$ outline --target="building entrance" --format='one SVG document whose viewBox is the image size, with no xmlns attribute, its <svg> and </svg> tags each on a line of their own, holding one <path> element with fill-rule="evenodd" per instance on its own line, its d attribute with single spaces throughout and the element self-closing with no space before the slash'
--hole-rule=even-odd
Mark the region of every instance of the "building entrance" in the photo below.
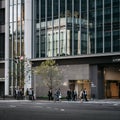
<svg viewBox="0 0 120 120">
<path fill-rule="evenodd" d="M 86 88 L 87 92 L 87 98 L 91 98 L 91 84 L 90 80 L 69 80 L 69 88 L 72 90 L 76 90 L 78 96 L 78 98 L 81 90 Z"/>
<path fill-rule="evenodd" d="M 107 80 L 106 83 L 106 92 L 105 90 L 106 94 L 106 97 L 109 98 L 120 98 L 120 81 L 114 80 Z"/>
<path fill-rule="evenodd" d="M 111 66 L 104 68 L 104 73 L 105 87 L 105 97 L 108 98 L 116 98 L 114 99 L 119 98 L 120 98 L 120 66 L 119 65 L 117 66 Z"/>
<path fill-rule="evenodd" d="M 3 97 L 4 93 L 4 82 L 0 82 L 0 97 Z"/>
</svg>

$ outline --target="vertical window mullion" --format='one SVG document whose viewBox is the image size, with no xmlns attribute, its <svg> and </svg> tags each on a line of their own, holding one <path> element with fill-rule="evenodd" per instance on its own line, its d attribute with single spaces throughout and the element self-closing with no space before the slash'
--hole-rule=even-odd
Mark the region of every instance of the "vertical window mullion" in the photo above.
<svg viewBox="0 0 120 120">
<path fill-rule="evenodd" d="M 52 42 L 51 40 L 52 44 L 54 40 L 54 1 L 52 0 Z M 53 52 L 54 52 L 52 48 L 52 57 L 54 55 Z"/>
<path fill-rule="evenodd" d="M 22 3 L 18 3 L 20 4 L 20 56 L 22 56 L 22 51 L 21 53 L 22 49 L 22 11 L 21 13 L 22 9 Z"/>
<path fill-rule="evenodd" d="M 45 31 L 45 57 L 47 57 L 47 0 L 45 0 L 45 7 L 46 5 L 45 10 L 45 24 L 46 22 Z"/>
<path fill-rule="evenodd" d="M 18 16 L 18 3 L 16 3 L 16 54 L 18 57 L 18 51 L 17 53 L 18 49 L 18 44 L 17 46 L 18 38 L 17 40 L 18 36 L 18 23 L 17 25 L 18 19 L 17 20 Z"/>
<path fill-rule="evenodd" d="M 96 31 L 97 29 L 96 30 L 97 20 L 97 16 L 96 12 L 97 6 L 96 8 L 97 3 L 96 5 L 96 0 L 95 1 L 95 55 L 97 51 L 96 43 L 97 44 L 96 42 L 97 40 L 96 41 L 97 37 Z"/>
<path fill-rule="evenodd" d="M 67 9 L 67 0 L 65 0 L 65 16 L 66 20 L 65 18 L 66 22 L 65 32 L 65 36 L 66 40 L 65 38 L 66 42 L 66 55 L 69 54 L 68 49 L 67 34 L 67 11 L 66 13 Z"/>
<path fill-rule="evenodd" d="M 32 33 L 34 35 L 34 30 L 35 22 L 34 19 L 35 20 L 34 16 L 35 18 L 34 11 L 35 8 L 34 7 L 35 5 L 34 0 L 31 2 L 33 2 L 32 7 L 33 20 L 33 25 L 32 28 L 33 28 Z M 35 58 L 35 44 L 34 39 L 35 41 L 35 36 L 34 36 L 32 42 L 33 48 L 33 58 Z"/>
<path fill-rule="evenodd" d="M 20 42 L 22 42 L 21 37 L 22 33 L 21 35 L 22 27 L 22 21 L 21 17 L 22 19 L 21 8 L 21 3 L 18 3 L 19 6 L 20 4 L 20 12 L 19 10 L 20 14 L 20 29 L 19 34 L 20 38 L 19 36 L 20 45 L 19 43 L 19 49 L 20 53 L 19 53 L 21 57 L 22 55 L 22 51 L 21 53 L 22 48 L 21 50 L 22 43 Z M 21 86 L 21 81 L 22 77 L 21 74 L 22 76 L 21 71 L 22 73 L 21 69 L 22 67 L 20 63 L 20 84 Z"/>
<path fill-rule="evenodd" d="M 111 0 L 111 52 L 113 52 L 113 23 L 112 25 L 113 21 L 113 0 Z"/>
<path fill-rule="evenodd" d="M 52 39 L 51 44 L 52 42 L 52 56 L 54 56 L 53 44 L 55 39 L 54 38 L 55 31 L 54 30 L 54 6 L 55 8 L 54 4 L 54 0 L 52 0 Z"/>
<path fill-rule="evenodd" d="M 41 57 L 41 0 L 39 0 L 39 57 Z"/>
<path fill-rule="evenodd" d="M 14 34 L 12 34 L 12 48 L 11 53 L 12 51 L 11 56 L 12 61 L 11 64 L 11 73 L 13 73 L 13 63 L 14 65 L 13 61 L 14 63 L 13 59 L 14 55 L 13 57 L 14 45 L 13 47 L 14 43 Z M 14 3 L 12 3 L 12 7 L 13 5 L 12 10 L 12 14 L 13 12 L 12 17 L 12 33 L 14 33 Z M 9 75 L 11 76 L 11 84 L 13 81 L 13 75 Z"/>
<path fill-rule="evenodd" d="M 12 38 L 11 38 L 12 42 L 11 43 L 9 41 L 10 45 L 9 45 L 10 53 L 11 55 L 9 55 L 11 58 L 10 59 L 11 62 L 10 62 L 10 73 L 8 73 L 10 76 L 11 77 L 11 84 L 9 83 L 9 85 L 14 86 L 14 83 L 13 83 L 13 75 L 11 75 L 10 73 L 13 73 L 14 70 L 13 70 L 13 65 L 14 63 L 13 62 L 15 62 L 13 61 L 13 40 L 14 40 L 13 37 L 14 34 L 13 34 L 13 29 L 14 29 L 14 14 L 13 13 L 14 13 L 14 6 L 13 6 L 13 1 L 12 1 L 12 5 L 11 6 L 12 6 L 12 20 L 11 19 L 12 29 L 11 29 L 11 32 L 12 32 Z M 10 49 L 10 46 L 11 46 L 11 49 Z M 9 33 L 10 34 L 10 33 Z M 10 35 L 9 35 L 10 36 Z M 10 87 L 10 86 L 9 86 Z M 12 89 L 11 89 L 12 90 Z M 12 91 L 11 91 L 12 92 Z"/>
<path fill-rule="evenodd" d="M 81 54 L 81 0 L 80 1 L 80 10 L 79 11 L 80 15 L 79 13 L 80 18 L 79 23 L 80 27 L 79 25 L 80 35 L 79 33 L 80 39 L 80 44 L 79 42 L 80 46 L 79 44 L 80 48 L 79 51 L 80 49 L 79 53 Z"/>
<path fill-rule="evenodd" d="M 58 19 L 59 19 L 59 27 L 58 28 L 59 28 L 59 48 L 61 48 L 60 41 L 61 41 L 61 38 L 60 38 L 60 0 L 58 0 Z M 60 51 L 59 52 L 61 54 Z M 60 49 L 59 49 L 60 50 Z"/>
<path fill-rule="evenodd" d="M 72 0 L 72 55 L 74 55 L 74 0 Z"/>
<path fill-rule="evenodd" d="M 90 50 L 89 42 L 90 44 L 89 37 L 89 0 L 87 0 L 87 54 L 91 53 L 90 52 L 90 51 L 89 48 Z"/>
<path fill-rule="evenodd" d="M 104 35 L 104 14 L 105 16 L 104 11 L 104 0 L 103 1 L 103 54 L 104 52 L 105 47 L 104 49 L 105 46 L 105 42 Z"/>
</svg>

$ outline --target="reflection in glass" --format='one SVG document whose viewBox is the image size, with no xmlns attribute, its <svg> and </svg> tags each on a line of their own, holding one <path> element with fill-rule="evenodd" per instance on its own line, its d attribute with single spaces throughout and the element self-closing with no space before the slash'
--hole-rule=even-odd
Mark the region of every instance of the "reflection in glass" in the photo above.
<svg viewBox="0 0 120 120">
<path fill-rule="evenodd" d="M 14 21 L 16 21 L 17 17 L 17 7 L 18 6 L 14 5 Z"/>
<path fill-rule="evenodd" d="M 10 0 L 10 5 L 13 5 L 13 0 Z"/>
<path fill-rule="evenodd" d="M 110 52 L 111 50 L 111 32 L 105 32 L 105 52 Z"/>
<path fill-rule="evenodd" d="M 21 17 L 21 4 L 18 4 L 18 21 L 20 21 Z"/>
<path fill-rule="evenodd" d="M 45 0 L 41 0 L 41 12 L 42 10 L 41 15 L 41 21 L 45 21 L 45 8 L 46 8 L 45 4 Z"/>
<path fill-rule="evenodd" d="M 115 1 L 113 1 L 113 5 L 112 7 L 111 1 L 105 1 L 104 0 L 105 4 L 103 8 L 103 0 L 35 0 L 37 1 L 35 6 L 37 6 L 35 11 L 37 11 L 35 16 L 36 16 L 35 20 L 37 21 L 36 26 L 36 30 L 35 28 L 36 34 L 35 39 L 37 39 L 37 44 L 40 44 L 33 47 L 35 48 L 34 52 L 38 58 L 43 57 L 66 56 L 71 55 L 73 55 L 71 56 L 84 54 L 84 55 L 101 53 L 106 52 L 119 51 L 119 47 L 116 45 L 119 44 L 119 36 L 116 31 L 118 30 L 118 34 L 119 32 L 119 23 L 120 25 L 118 14 L 119 16 L 119 8 Z M 114 47 L 112 49 L 112 43 Z"/>
<path fill-rule="evenodd" d="M 17 0 L 14 0 L 14 4 L 17 4 Z"/>
<path fill-rule="evenodd" d="M 13 6 L 10 6 L 10 22 L 12 22 L 13 16 Z"/>
</svg>

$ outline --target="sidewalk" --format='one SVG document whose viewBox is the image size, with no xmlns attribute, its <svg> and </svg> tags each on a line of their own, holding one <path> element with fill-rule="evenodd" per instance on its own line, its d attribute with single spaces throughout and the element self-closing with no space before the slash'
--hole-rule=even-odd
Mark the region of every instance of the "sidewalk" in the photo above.
<svg viewBox="0 0 120 120">
<path fill-rule="evenodd" d="M 71 101 L 63 100 L 60 102 L 65 103 L 78 103 L 89 104 L 93 104 L 91 103 L 96 104 L 115 104 L 120 105 L 120 99 L 94 99 L 96 100 L 83 101 L 84 102 L 78 101 Z M 38 103 L 42 102 L 42 103 L 46 102 L 47 103 L 53 102 L 55 101 L 43 100 L 37 100 L 33 101 L 29 100 L 24 100 L 26 99 L 22 100 L 10 99 L 4 99 L 6 100 L 0 99 L 0 103 L 3 102 L 33 102 Z M 58 100 L 57 102 L 59 102 Z"/>
<path fill-rule="evenodd" d="M 87 102 L 89 103 L 100 103 L 113 104 L 120 104 L 120 99 L 99 99 L 95 100 L 91 100 Z"/>
<path fill-rule="evenodd" d="M 81 104 L 79 103 L 86 104 L 109 104 L 120 105 L 120 99 L 97 99 L 93 100 L 85 101 L 82 102 L 78 100 L 79 101 L 71 101 L 63 100 L 60 102 L 65 103 L 75 103 L 79 104 L 77 103 Z M 42 100 L 35 100 L 36 103 L 41 103 L 42 101 L 42 103 L 46 102 L 47 103 L 54 102 L 54 101 Z M 59 103 L 59 101 L 56 101 L 57 102 Z"/>
</svg>

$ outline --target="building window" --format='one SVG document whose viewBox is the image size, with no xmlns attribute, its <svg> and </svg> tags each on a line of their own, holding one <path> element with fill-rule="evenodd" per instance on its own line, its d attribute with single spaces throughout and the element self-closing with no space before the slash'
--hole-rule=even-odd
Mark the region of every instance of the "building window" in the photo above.
<svg viewBox="0 0 120 120">
<path fill-rule="evenodd" d="M 0 25 L 5 25 L 5 9 L 0 9 Z"/>
</svg>

